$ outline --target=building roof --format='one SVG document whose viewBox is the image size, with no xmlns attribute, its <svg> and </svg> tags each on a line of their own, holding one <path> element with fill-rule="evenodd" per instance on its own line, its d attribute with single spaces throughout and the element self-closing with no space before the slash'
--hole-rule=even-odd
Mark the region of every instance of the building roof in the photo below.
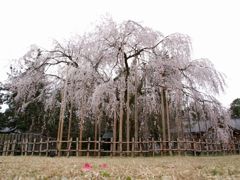
<svg viewBox="0 0 240 180">
<path fill-rule="evenodd" d="M 229 126 L 233 128 L 233 129 L 240 130 L 240 119 L 231 119 L 229 122 Z"/>
<path fill-rule="evenodd" d="M 114 132 L 108 131 L 104 133 L 102 137 L 104 139 L 109 139 L 113 137 L 113 133 Z"/>
<path fill-rule="evenodd" d="M 17 128 L 16 127 L 14 128 L 4 127 L 6 128 L 0 129 L 0 133 L 7 133 L 5 134 L 10 133 L 11 133 L 15 131 Z"/>
<path fill-rule="evenodd" d="M 199 121 L 199 124 L 198 122 L 194 122 L 194 123 L 191 128 L 191 131 L 192 133 L 205 132 L 210 128 L 213 127 L 213 123 L 209 121 Z M 228 123 L 229 127 L 234 128 L 232 129 L 240 130 L 240 119 L 230 119 L 230 121 Z M 199 128 L 200 126 L 200 130 Z"/>
</svg>

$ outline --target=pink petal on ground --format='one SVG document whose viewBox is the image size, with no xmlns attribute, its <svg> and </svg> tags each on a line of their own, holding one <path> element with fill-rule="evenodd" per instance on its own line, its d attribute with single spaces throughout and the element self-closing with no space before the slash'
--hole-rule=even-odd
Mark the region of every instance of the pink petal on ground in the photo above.
<svg viewBox="0 0 240 180">
<path fill-rule="evenodd" d="M 89 163 L 85 163 L 83 167 L 82 168 L 83 171 L 90 171 L 92 169 L 92 165 Z"/>
<path fill-rule="evenodd" d="M 108 167 L 106 163 L 104 163 L 99 166 L 104 169 Z"/>
</svg>

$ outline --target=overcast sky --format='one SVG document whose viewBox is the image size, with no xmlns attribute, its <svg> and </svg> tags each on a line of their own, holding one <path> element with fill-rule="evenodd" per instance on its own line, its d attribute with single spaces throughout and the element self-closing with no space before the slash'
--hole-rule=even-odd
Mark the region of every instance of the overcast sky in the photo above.
<svg viewBox="0 0 240 180">
<path fill-rule="evenodd" d="M 21 57 L 28 49 L 31 44 L 36 44 L 42 47 L 47 48 L 51 46 L 53 39 L 61 41 L 70 37 L 76 34 L 81 34 L 87 31 L 103 16 L 107 14 L 111 15 L 115 21 L 121 21 L 130 19 L 134 20 L 161 32 L 165 35 L 176 32 L 187 34 L 192 38 L 193 46 L 193 58 L 200 58 L 202 57 L 210 59 L 218 70 L 222 72 L 227 76 L 226 81 L 228 85 L 225 93 L 218 98 L 227 107 L 235 98 L 240 97 L 240 82 L 238 77 L 240 67 L 240 1 L 236 0 L 177 0 L 168 0 L 164 1 L 158 0 L 93 0 L 15 0 L 2 0 L 0 3 L 0 81 L 6 80 L 6 73 L 12 60 Z"/>
</svg>

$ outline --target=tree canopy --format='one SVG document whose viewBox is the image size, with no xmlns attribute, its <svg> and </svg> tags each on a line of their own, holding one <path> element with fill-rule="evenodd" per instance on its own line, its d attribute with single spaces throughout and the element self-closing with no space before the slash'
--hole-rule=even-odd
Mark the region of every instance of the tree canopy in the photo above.
<svg viewBox="0 0 240 180">
<path fill-rule="evenodd" d="M 192 46 L 190 37 L 184 34 L 176 33 L 165 36 L 159 32 L 130 20 L 118 23 L 107 17 L 94 30 L 81 36 L 76 36 L 65 43 L 55 42 L 52 49 L 46 50 L 35 45 L 31 47 L 29 51 L 12 66 L 9 74 L 8 83 L 4 84 L 4 88 L 8 90 L 8 94 L 15 121 L 25 123 L 26 131 L 37 131 L 55 136 L 58 128 L 57 138 L 76 136 L 80 137 L 89 135 L 94 137 L 101 136 L 103 132 L 109 130 L 113 131 L 113 138 L 121 141 L 124 139 L 128 140 L 132 137 L 146 139 L 151 137 L 167 139 L 192 135 L 185 129 L 200 121 L 210 121 L 215 129 L 214 137 L 218 139 L 227 139 L 229 134 L 227 126 L 219 127 L 219 123 L 225 124 L 229 117 L 227 113 L 214 96 L 224 90 L 225 82 L 222 74 L 217 71 L 212 63 L 207 58 L 191 59 Z"/>
</svg>

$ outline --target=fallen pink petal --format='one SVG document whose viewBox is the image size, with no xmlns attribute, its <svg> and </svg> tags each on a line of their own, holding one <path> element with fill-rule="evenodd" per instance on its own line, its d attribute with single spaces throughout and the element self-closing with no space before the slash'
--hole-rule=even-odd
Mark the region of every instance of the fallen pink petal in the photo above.
<svg viewBox="0 0 240 180">
<path fill-rule="evenodd" d="M 92 165 L 89 163 L 85 163 L 82 169 L 84 171 L 90 171 L 92 169 Z"/>
<path fill-rule="evenodd" d="M 100 167 L 104 169 L 108 167 L 106 163 L 102 163 L 104 164 L 100 164 Z"/>
</svg>

